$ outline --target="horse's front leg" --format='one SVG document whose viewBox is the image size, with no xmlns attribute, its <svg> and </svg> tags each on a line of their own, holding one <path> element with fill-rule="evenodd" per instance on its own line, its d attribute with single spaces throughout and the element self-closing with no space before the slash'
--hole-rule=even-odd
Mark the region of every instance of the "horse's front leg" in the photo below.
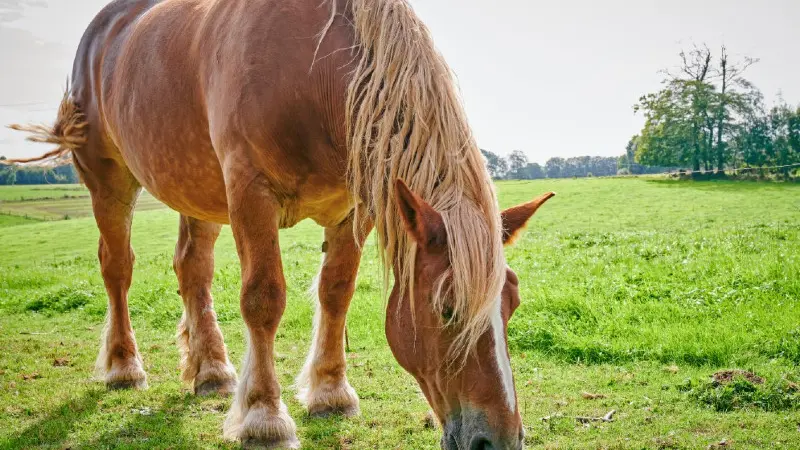
<svg viewBox="0 0 800 450">
<path fill-rule="evenodd" d="M 298 398 L 307 408 L 310 415 L 326 415 L 332 413 L 341 413 L 349 416 L 359 413 L 359 400 L 357 394 L 347 381 L 344 342 L 344 334 L 347 313 L 355 287 L 356 277 L 361 256 L 361 247 L 369 228 L 365 230 L 357 243 L 353 231 L 352 218 L 337 226 L 325 229 L 324 259 L 317 281 L 317 291 L 319 302 L 314 320 L 314 329 L 311 347 L 304 367 L 297 379 Z"/>
<path fill-rule="evenodd" d="M 274 365 L 274 341 L 279 323 L 286 304 L 286 291 L 279 246 L 278 223 L 278 203 L 260 176 L 249 173 L 240 164 L 241 172 L 237 171 L 237 167 L 228 167 L 224 169 L 227 184 L 231 226 L 236 243 L 242 269 L 241 310 L 248 334 L 248 344 L 234 401 L 224 424 L 225 437 L 241 440 L 245 446 L 273 448 L 299 448 L 295 424 L 281 399 L 281 393 Z"/>
</svg>

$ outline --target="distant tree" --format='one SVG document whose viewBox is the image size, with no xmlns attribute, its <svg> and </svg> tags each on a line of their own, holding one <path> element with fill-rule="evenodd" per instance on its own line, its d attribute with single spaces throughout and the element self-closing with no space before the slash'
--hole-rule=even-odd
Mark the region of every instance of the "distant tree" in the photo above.
<svg viewBox="0 0 800 450">
<path fill-rule="evenodd" d="M 486 160 L 488 171 L 493 179 L 502 179 L 506 177 L 508 170 L 508 164 L 506 160 L 490 151 L 481 148 L 481 152 Z"/>
<path fill-rule="evenodd" d="M 772 142 L 771 150 L 768 154 L 769 164 L 775 166 L 782 166 L 781 172 L 788 175 L 791 168 L 786 166 L 800 163 L 800 113 L 800 109 L 795 109 L 791 107 L 783 101 L 782 101 L 771 109 L 768 116 L 769 122 L 770 137 Z"/>
<path fill-rule="evenodd" d="M 24 185 L 47 184 L 72 184 L 80 182 L 77 172 L 72 164 L 52 168 L 32 167 L 19 167 L 4 165 L 0 165 L 0 185 L 8 185 L 15 184 Z"/>
<path fill-rule="evenodd" d="M 523 151 L 517 150 L 512 151 L 508 158 L 509 164 L 508 177 L 514 179 L 526 179 L 525 172 L 528 165 L 527 157 Z"/>
<path fill-rule="evenodd" d="M 636 149 L 638 145 L 638 140 L 639 136 L 636 135 L 631 138 L 626 146 L 626 152 L 618 160 L 618 170 L 625 169 L 627 170 L 627 174 L 633 174 L 634 170 L 632 166 L 635 164 L 635 157 Z"/>
<path fill-rule="evenodd" d="M 57 183 L 76 184 L 80 182 L 80 180 L 73 164 L 68 164 L 57 167 L 53 169 L 53 173 L 57 181 Z"/>
<path fill-rule="evenodd" d="M 546 173 L 540 164 L 536 163 L 529 163 L 525 169 L 526 179 L 542 179 L 546 177 Z"/>
<path fill-rule="evenodd" d="M 759 60 L 747 57 L 742 62 L 730 62 L 726 46 L 722 45 L 721 49 L 719 66 L 715 72 L 720 81 L 720 90 L 717 97 L 715 116 L 716 128 L 716 139 L 715 150 L 717 170 L 721 172 L 730 156 L 727 151 L 727 142 L 725 138 L 729 134 L 729 129 L 736 126 L 732 123 L 733 113 L 744 111 L 750 103 L 747 96 L 752 94 L 754 88 L 752 84 L 741 76 L 744 71 Z"/>
<path fill-rule="evenodd" d="M 545 171 L 548 178 L 560 178 L 564 176 L 563 174 L 566 163 L 564 159 L 559 157 L 553 157 L 548 160 L 545 165 Z"/>
<path fill-rule="evenodd" d="M 635 145 L 635 162 L 648 166 L 691 167 L 694 172 L 700 170 L 721 172 L 728 166 L 736 166 L 759 151 L 748 146 L 766 146 L 762 139 L 770 129 L 766 121 L 766 112 L 762 105 L 760 92 L 741 75 L 758 60 L 749 57 L 735 62 L 730 58 L 727 48 L 723 46 L 715 59 L 708 47 L 694 46 L 693 50 L 680 52 L 681 64 L 677 70 L 665 71 L 664 88 L 657 92 L 644 95 L 634 107 L 634 111 L 643 113 L 646 122 Z M 626 162 L 634 173 L 630 157 L 626 152 Z M 750 130 L 757 134 L 747 136 L 746 130 Z"/>
<path fill-rule="evenodd" d="M 0 185 L 11 185 L 15 184 L 16 178 L 16 172 L 14 168 L 6 165 L 0 164 Z M 0 156 L 0 160 L 6 160 L 5 156 Z"/>
</svg>

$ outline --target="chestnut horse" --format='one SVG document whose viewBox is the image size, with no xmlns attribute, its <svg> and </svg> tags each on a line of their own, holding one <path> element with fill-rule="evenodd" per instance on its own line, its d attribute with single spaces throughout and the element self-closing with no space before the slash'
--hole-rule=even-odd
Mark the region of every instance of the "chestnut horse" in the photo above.
<svg viewBox="0 0 800 450">
<path fill-rule="evenodd" d="M 82 36 L 71 79 L 54 127 L 14 126 L 33 133 L 33 140 L 58 144 L 55 150 L 26 162 L 55 163 L 71 158 L 91 194 L 94 215 L 100 232 L 99 261 L 109 300 L 108 319 L 97 364 L 110 388 L 143 388 L 147 382 L 127 307 L 134 257 L 130 244 L 132 212 L 142 187 L 182 215 L 174 264 L 185 309 L 178 333 L 184 381 L 192 382 L 196 394 L 236 392 L 224 425 L 224 435 L 244 443 L 273 447 L 298 447 L 295 425 L 282 401 L 273 358 L 274 339 L 287 299 L 277 232 L 309 217 L 324 227 L 325 253 L 318 280 L 319 305 L 308 360 L 298 380 L 299 398 L 311 414 L 358 413 L 360 400 L 346 378 L 343 332 L 365 238 L 375 227 L 388 291 L 390 272 L 395 277 L 386 312 L 386 336 L 397 361 L 415 377 L 444 429 L 443 448 L 520 449 L 523 432 L 506 342 L 506 324 L 519 302 L 517 277 L 506 265 L 502 250 L 552 192 L 501 214 L 484 162 L 470 130 L 449 68 L 435 49 L 428 31 L 404 0 L 184 0 L 115 0 L 99 13 Z M 212 305 L 213 247 L 223 223 L 231 225 L 242 267 L 241 312 L 248 331 L 248 346 L 238 383 Z"/>
</svg>

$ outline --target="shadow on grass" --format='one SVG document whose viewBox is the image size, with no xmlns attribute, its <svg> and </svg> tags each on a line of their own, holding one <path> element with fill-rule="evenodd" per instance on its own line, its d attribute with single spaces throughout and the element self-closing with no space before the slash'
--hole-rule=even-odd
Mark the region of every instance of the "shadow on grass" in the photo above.
<svg viewBox="0 0 800 450">
<path fill-rule="evenodd" d="M 202 405 L 209 398 L 198 398 L 193 395 L 176 393 L 164 399 L 160 406 L 154 408 L 134 407 L 121 418 L 111 413 L 99 430 L 101 434 L 70 447 L 77 449 L 116 448 L 139 449 L 167 448 L 174 449 L 194 449 L 210 445 L 216 448 L 228 448 L 227 444 L 218 441 L 222 434 L 221 423 L 199 435 L 184 433 L 184 420 L 187 415 L 209 414 Z M 80 423 L 98 413 L 98 405 L 107 393 L 106 389 L 91 389 L 76 399 L 66 401 L 52 410 L 47 416 L 28 427 L 20 433 L 6 441 L 0 441 L 0 449 L 55 448 L 68 448 L 69 434 L 80 427 Z M 342 434 L 344 421 L 350 420 L 340 415 L 334 415 L 324 418 L 315 418 L 305 415 L 296 418 L 303 429 L 302 438 L 305 444 L 315 448 L 341 448 L 348 445 L 347 437 Z M 231 448 L 239 448 L 236 444 L 230 443 Z M 210 439 L 206 442 L 203 435 Z"/>
<path fill-rule="evenodd" d="M 82 443 L 77 447 L 90 449 L 99 448 L 114 448 L 121 447 L 135 449 L 169 448 L 174 449 L 182 448 L 193 449 L 200 447 L 201 443 L 197 441 L 195 437 L 186 436 L 183 432 L 183 422 L 187 412 L 191 411 L 204 400 L 193 395 L 176 393 L 167 397 L 158 408 L 151 409 L 147 407 L 137 408 L 132 408 L 128 418 L 122 424 L 114 426 L 93 440 Z"/>
<path fill-rule="evenodd" d="M 349 446 L 345 436 L 342 435 L 343 424 L 350 419 L 340 414 L 335 414 L 325 417 L 313 417 L 305 414 L 297 418 L 303 430 L 301 437 L 303 445 L 312 448 L 321 448 L 332 449 L 345 448 Z"/>
<path fill-rule="evenodd" d="M 94 413 L 102 397 L 106 394 L 106 390 L 93 389 L 84 393 L 80 398 L 62 403 L 46 417 L 34 423 L 17 436 L 8 441 L 0 443 L 0 448 L 9 449 L 32 448 L 42 446 L 57 447 L 64 442 L 76 423 Z"/>
</svg>

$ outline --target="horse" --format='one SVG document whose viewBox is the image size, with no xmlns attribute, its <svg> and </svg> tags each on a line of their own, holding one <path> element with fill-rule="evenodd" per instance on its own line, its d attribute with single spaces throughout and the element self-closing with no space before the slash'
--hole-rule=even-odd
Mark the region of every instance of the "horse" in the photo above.
<svg viewBox="0 0 800 450">
<path fill-rule="evenodd" d="M 359 398 L 347 379 L 343 332 L 365 240 L 374 229 L 383 269 L 387 339 L 396 361 L 415 378 L 442 426 L 442 448 L 515 449 L 523 447 L 524 435 L 507 345 L 507 323 L 520 302 L 517 276 L 505 263 L 504 251 L 552 192 L 501 213 L 486 165 L 470 129 L 450 68 L 435 47 L 429 31 L 405 0 L 157 0 L 113 0 L 92 20 L 79 45 L 68 85 L 53 126 L 11 126 L 32 133 L 30 140 L 55 144 L 55 149 L 38 157 L 12 163 L 55 164 L 71 160 L 90 193 L 94 215 L 100 234 L 98 257 L 108 299 L 108 312 L 97 364 L 109 389 L 146 388 L 147 381 L 127 307 L 135 255 L 130 244 L 132 213 L 142 188 L 181 214 L 174 264 L 184 308 L 178 329 L 182 376 L 198 396 L 213 393 L 235 395 L 223 425 L 224 436 L 250 446 L 298 448 L 296 428 L 284 405 L 274 366 L 273 345 L 287 298 L 277 232 L 309 217 L 324 228 L 323 260 L 318 277 L 318 302 L 311 347 L 297 383 L 298 398 L 311 415 L 359 413 Z M 211 298 L 214 243 L 224 223 L 231 226 L 241 266 L 240 305 L 248 342 L 239 378 L 228 357 Z"/>
</svg>

